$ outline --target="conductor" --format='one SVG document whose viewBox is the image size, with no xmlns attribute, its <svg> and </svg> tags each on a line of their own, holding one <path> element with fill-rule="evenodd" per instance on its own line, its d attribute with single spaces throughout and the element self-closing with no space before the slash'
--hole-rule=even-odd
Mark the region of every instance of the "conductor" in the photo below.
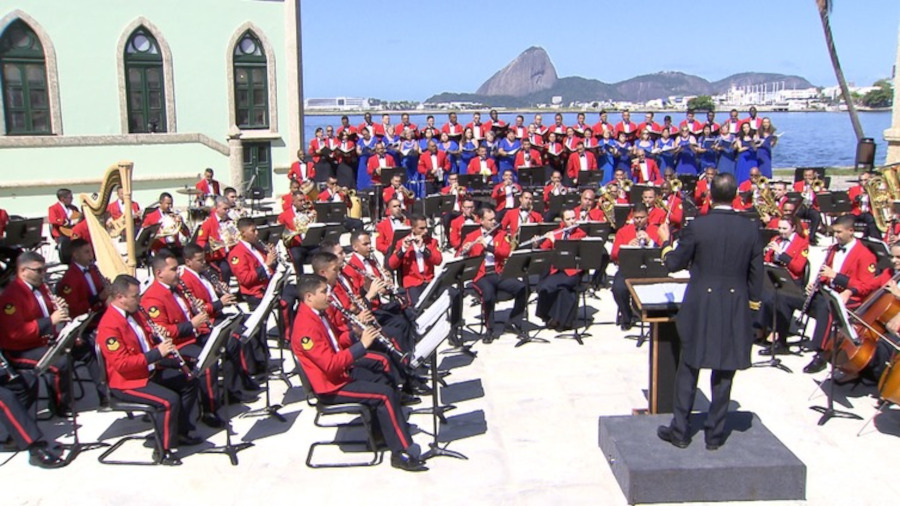
<svg viewBox="0 0 900 506">
<path fill-rule="evenodd" d="M 711 369 L 711 402 L 705 428 L 706 450 L 717 450 L 725 441 L 725 420 L 735 371 L 749 367 L 752 341 L 753 312 L 759 309 L 763 283 L 762 245 L 755 225 L 735 212 L 730 205 L 736 195 L 737 186 L 732 174 L 715 175 L 710 192 L 713 208 L 707 215 L 699 217 L 682 231 L 678 247 L 670 245 L 670 233 L 667 224 L 660 225 L 658 234 L 664 245 L 662 255 L 664 264 L 671 273 L 690 267 L 690 278 L 676 323 L 681 342 L 681 356 L 676 370 L 673 416 L 671 425 L 658 427 L 659 438 L 679 448 L 686 448 L 690 443 L 689 419 L 697 386 L 699 369 Z"/>
</svg>

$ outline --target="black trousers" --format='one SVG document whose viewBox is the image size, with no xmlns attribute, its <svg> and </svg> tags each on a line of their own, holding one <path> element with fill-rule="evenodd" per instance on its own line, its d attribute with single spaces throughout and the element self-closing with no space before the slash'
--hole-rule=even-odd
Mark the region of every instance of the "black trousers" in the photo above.
<svg viewBox="0 0 900 506">
<path fill-rule="evenodd" d="M 816 234 L 822 221 L 822 217 L 820 212 L 812 208 L 801 205 L 795 213 L 798 218 L 809 220 L 810 224 L 809 232 L 810 240 L 810 244 L 816 245 L 817 243 Z"/>
<path fill-rule="evenodd" d="M 865 224 L 865 228 L 863 232 L 865 237 L 881 240 L 882 235 L 875 222 L 873 215 L 869 212 L 864 212 L 857 216 L 857 222 L 861 222 Z"/>
<path fill-rule="evenodd" d="M 221 281 L 227 286 L 230 282 L 231 278 L 233 274 L 231 269 L 230 264 L 227 258 L 217 261 L 216 265 L 219 269 L 221 277 Z"/>
<path fill-rule="evenodd" d="M 559 271 L 542 279 L 537 286 L 538 297 L 536 311 L 536 315 L 544 321 L 551 320 L 559 321 L 564 327 L 571 327 L 577 313 L 578 301 L 575 291 L 581 275 L 568 276 L 564 271 Z"/>
<path fill-rule="evenodd" d="M 625 282 L 625 277 L 621 270 L 615 274 L 611 290 L 621 316 L 621 322 L 627 324 L 631 322 L 633 318 L 633 313 L 631 303 L 631 295 Z"/>
<path fill-rule="evenodd" d="M 795 309 L 800 309 L 805 299 L 800 297 L 786 295 L 780 292 L 777 297 L 777 305 L 774 291 L 765 290 L 762 297 L 761 306 L 757 320 L 759 327 L 763 329 L 774 330 L 778 335 L 778 340 L 784 342 L 788 335 L 793 313 Z M 775 327 L 772 329 L 773 312 L 775 317 Z"/>
<path fill-rule="evenodd" d="M 687 440 L 690 435 L 690 417 L 697 388 L 699 369 L 687 365 L 682 358 L 679 362 L 676 373 L 673 414 L 673 418 L 670 426 L 675 437 L 682 440 Z M 717 370 L 713 369 L 711 378 L 712 397 L 707 420 L 704 425 L 705 433 L 705 440 L 707 444 L 723 444 L 725 437 L 725 421 L 730 398 L 731 389 L 735 371 Z"/>
<path fill-rule="evenodd" d="M 27 372 L 21 372 L 17 378 L 12 380 L 5 378 L 0 386 L 0 423 L 15 441 L 17 450 L 24 450 L 34 443 L 43 439 L 43 435 L 33 417 L 31 407 L 37 395 L 37 382 L 35 377 Z"/>
<path fill-rule="evenodd" d="M 289 251 L 295 271 L 298 277 L 304 273 L 304 266 L 307 262 L 307 258 L 311 256 L 318 248 L 316 246 L 315 248 L 306 246 L 292 246 Z"/>
<path fill-rule="evenodd" d="M 447 292 L 451 300 L 450 313 L 450 321 L 451 325 L 457 325 L 461 320 L 462 304 L 460 291 L 451 286 L 447 288 Z M 424 284 L 412 287 L 407 287 L 406 290 L 409 297 L 411 306 L 415 306 L 418 302 L 427 285 L 423 283 Z"/>
<path fill-rule="evenodd" d="M 460 212 L 453 211 L 448 213 L 443 214 L 441 218 L 442 222 L 442 227 L 444 242 L 449 245 L 450 235 L 450 229 L 452 221 L 463 214 Z"/>
<path fill-rule="evenodd" d="M 153 415 L 155 424 L 161 431 L 163 449 L 168 450 L 177 445 L 177 438 L 179 434 L 185 435 L 195 428 L 192 422 L 196 417 L 196 411 L 198 380 L 194 378 L 188 379 L 180 370 L 164 368 L 156 370 L 144 387 L 129 389 L 111 389 L 111 394 L 116 398 L 125 401 L 148 404 L 164 410 L 160 413 Z"/>
<path fill-rule="evenodd" d="M 67 358 L 63 356 L 57 359 L 49 368 L 45 375 L 50 380 L 51 390 L 51 397 L 55 404 L 55 410 L 58 414 L 63 410 L 68 409 L 71 405 L 72 384 L 70 378 Z M 24 351 L 7 351 L 7 357 L 10 363 L 17 369 L 33 369 L 49 348 L 44 346 Z"/>
<path fill-rule="evenodd" d="M 813 297 L 807 310 L 807 314 L 816 320 L 815 330 L 810 342 L 810 347 L 814 349 L 820 350 L 825 339 L 832 326 L 833 320 L 833 316 L 826 297 L 817 292 Z M 775 327 L 780 332 L 786 332 L 792 314 L 795 309 L 801 309 L 805 299 L 793 297 L 781 297 L 779 303 L 778 323 L 784 327 Z"/>
<path fill-rule="evenodd" d="M 475 289 L 479 292 L 482 300 L 482 313 L 486 328 L 493 333 L 499 330 L 495 324 L 495 307 L 499 292 L 504 292 L 513 296 L 515 301 L 510 317 L 510 321 L 520 318 L 526 309 L 527 299 L 526 285 L 520 280 L 511 278 L 503 279 L 496 273 L 490 273 L 485 275 L 474 284 Z"/>
<path fill-rule="evenodd" d="M 203 409 L 208 413 L 215 413 L 221 404 L 221 394 L 218 381 L 219 373 L 219 368 L 216 363 L 205 371 L 203 375 L 198 378 L 198 387 Z M 179 349 L 179 352 L 189 363 L 191 358 L 195 361 L 200 355 L 203 347 L 199 344 L 190 344 Z M 232 383 L 234 376 L 232 371 Z M 227 356 L 225 362 L 228 363 Z"/>
<path fill-rule="evenodd" d="M 401 408 L 399 394 L 396 389 L 391 386 L 389 380 L 383 374 L 379 374 L 362 367 L 353 367 L 350 372 L 352 381 L 334 393 L 321 395 L 319 399 L 327 404 L 356 403 L 364 404 L 374 410 L 375 414 L 376 429 L 380 431 L 388 447 L 394 452 L 405 451 L 413 442 L 406 420 Z"/>
</svg>

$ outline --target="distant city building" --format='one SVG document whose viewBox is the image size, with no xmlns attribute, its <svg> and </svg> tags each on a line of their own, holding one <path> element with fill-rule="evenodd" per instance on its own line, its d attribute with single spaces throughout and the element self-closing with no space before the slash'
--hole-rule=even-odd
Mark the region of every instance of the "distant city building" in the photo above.
<svg viewBox="0 0 900 506">
<path fill-rule="evenodd" d="M 340 97 L 333 98 L 310 98 L 305 100 L 304 107 L 309 110 L 328 110 L 351 111 L 356 111 L 371 108 L 368 98 Z"/>
</svg>

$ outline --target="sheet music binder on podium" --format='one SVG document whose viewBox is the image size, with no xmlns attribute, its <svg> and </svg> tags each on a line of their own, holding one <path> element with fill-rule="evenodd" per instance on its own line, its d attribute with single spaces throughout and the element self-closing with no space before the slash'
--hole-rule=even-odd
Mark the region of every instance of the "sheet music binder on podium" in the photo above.
<svg viewBox="0 0 900 506">
<path fill-rule="evenodd" d="M 674 379 L 680 353 L 680 340 L 675 323 L 675 318 L 683 299 L 687 287 L 688 279 L 665 278 L 626 279 L 626 284 L 641 316 L 642 321 L 651 323 L 651 334 L 649 360 L 648 395 L 648 410 L 649 414 L 668 413 L 673 412 L 674 396 Z"/>
</svg>

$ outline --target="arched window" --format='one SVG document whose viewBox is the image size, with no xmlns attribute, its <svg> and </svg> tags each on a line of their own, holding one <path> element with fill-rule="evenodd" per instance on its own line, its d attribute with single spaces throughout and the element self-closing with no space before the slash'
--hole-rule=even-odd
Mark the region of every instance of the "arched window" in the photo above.
<svg viewBox="0 0 900 506">
<path fill-rule="evenodd" d="M 125 46 L 124 63 L 126 82 L 126 97 L 129 133 L 153 133 L 167 132 L 165 86 L 162 55 L 156 39 L 145 27 L 141 26 L 132 33 Z"/>
<path fill-rule="evenodd" d="M 268 101 L 267 60 L 260 40 L 252 31 L 248 30 L 240 38 L 234 48 L 233 59 L 235 106 L 235 122 L 237 127 L 243 129 L 265 129 L 269 127 Z"/>
<path fill-rule="evenodd" d="M 0 38 L 0 67 L 2 67 L 2 89 L 6 131 L 6 135 L 51 134 L 51 125 L 46 66 L 43 46 L 34 31 L 24 21 L 18 20 L 10 24 Z"/>
</svg>

